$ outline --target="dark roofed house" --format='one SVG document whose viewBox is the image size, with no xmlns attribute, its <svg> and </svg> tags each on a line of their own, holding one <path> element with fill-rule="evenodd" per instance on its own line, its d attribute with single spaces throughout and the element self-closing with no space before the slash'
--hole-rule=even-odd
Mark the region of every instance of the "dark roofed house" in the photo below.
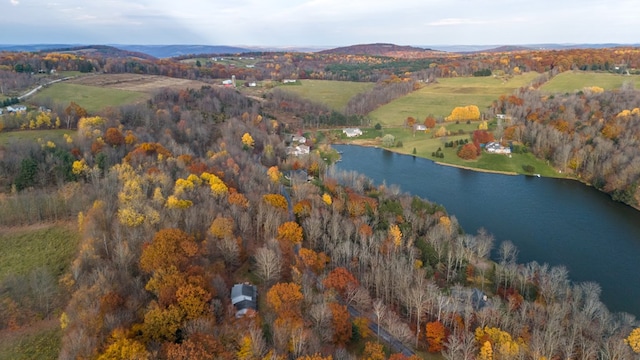
<svg viewBox="0 0 640 360">
<path fill-rule="evenodd" d="M 234 285 L 231 291 L 231 300 L 236 309 L 236 317 L 239 318 L 244 316 L 248 313 L 257 311 L 257 287 L 254 285 L 246 283 Z"/>
</svg>

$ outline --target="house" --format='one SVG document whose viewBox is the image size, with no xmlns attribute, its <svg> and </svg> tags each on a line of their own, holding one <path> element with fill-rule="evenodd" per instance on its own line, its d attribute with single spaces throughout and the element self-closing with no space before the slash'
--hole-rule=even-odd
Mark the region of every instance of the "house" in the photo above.
<svg viewBox="0 0 640 360">
<path fill-rule="evenodd" d="M 306 143 L 306 138 L 304 136 L 298 135 L 294 135 L 291 140 L 292 142 L 296 142 L 302 144 Z"/>
<path fill-rule="evenodd" d="M 224 85 L 232 85 L 233 83 L 234 82 L 230 79 L 225 79 L 227 80 L 223 80 L 222 83 Z"/>
<path fill-rule="evenodd" d="M 296 146 L 291 146 L 287 147 L 286 151 L 287 155 L 292 155 L 296 156 L 305 155 L 310 153 L 310 147 L 305 145 L 298 145 Z"/>
<path fill-rule="evenodd" d="M 426 131 L 427 129 L 426 125 L 422 124 L 417 124 L 415 125 L 414 126 L 414 131 Z"/>
<path fill-rule="evenodd" d="M 283 79 L 283 84 L 291 83 L 295 83 L 298 81 L 295 79 Z"/>
<path fill-rule="evenodd" d="M 500 144 L 501 143 L 495 142 L 489 142 L 484 145 L 485 150 L 490 153 L 501 154 L 511 154 L 511 150 L 509 147 L 505 147 Z"/>
<path fill-rule="evenodd" d="M 502 120 L 506 119 L 506 115 L 504 114 L 496 114 L 496 118 Z"/>
<path fill-rule="evenodd" d="M 3 115 L 3 109 L 0 108 L 0 115 Z"/>
<path fill-rule="evenodd" d="M 236 318 L 239 318 L 257 311 L 257 286 L 247 283 L 242 284 L 237 284 L 232 287 L 231 294 L 231 301 L 234 306 L 236 310 Z"/>
<path fill-rule="evenodd" d="M 27 108 L 25 105 L 16 105 L 14 106 L 7 106 L 6 109 L 8 113 L 15 113 L 22 112 L 26 112 Z"/>
<path fill-rule="evenodd" d="M 257 83 L 255 82 L 248 82 L 248 87 L 256 87 L 257 85 Z"/>
<path fill-rule="evenodd" d="M 346 128 L 342 130 L 344 134 L 348 137 L 356 137 L 362 135 L 362 131 L 358 128 Z"/>
</svg>

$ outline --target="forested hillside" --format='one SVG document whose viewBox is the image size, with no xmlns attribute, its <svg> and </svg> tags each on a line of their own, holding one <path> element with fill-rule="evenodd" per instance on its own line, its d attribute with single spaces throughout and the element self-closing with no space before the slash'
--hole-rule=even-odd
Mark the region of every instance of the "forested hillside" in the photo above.
<svg viewBox="0 0 640 360">
<path fill-rule="evenodd" d="M 640 199 L 640 159 L 638 149 L 638 139 L 640 135 L 640 93 L 630 85 L 620 90 L 606 91 L 597 87 L 590 87 L 576 93 L 549 95 L 533 89 L 521 89 L 516 95 L 503 97 L 494 104 L 494 111 L 503 114 L 509 114 L 511 120 L 504 130 L 504 138 L 524 143 L 536 156 L 549 160 L 556 168 L 565 173 L 569 173 L 609 194 L 616 200 L 638 207 Z"/>
</svg>

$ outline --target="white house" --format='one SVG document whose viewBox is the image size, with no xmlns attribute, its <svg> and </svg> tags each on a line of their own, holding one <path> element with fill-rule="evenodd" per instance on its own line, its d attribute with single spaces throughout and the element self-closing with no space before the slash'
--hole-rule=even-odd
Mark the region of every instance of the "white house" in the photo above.
<svg viewBox="0 0 640 360">
<path fill-rule="evenodd" d="M 497 142 L 490 142 L 486 144 L 485 145 L 485 150 L 490 153 L 501 154 L 511 154 L 511 149 L 508 147 L 504 147 Z"/>
<path fill-rule="evenodd" d="M 291 146 L 287 147 L 286 151 L 288 155 L 298 156 L 303 155 L 309 154 L 310 152 L 310 147 L 305 145 L 298 145 L 296 146 Z"/>
<path fill-rule="evenodd" d="M 14 106 L 7 106 L 6 108 L 7 112 L 11 113 L 18 112 L 26 112 L 27 108 L 25 105 L 16 105 Z"/>
<path fill-rule="evenodd" d="M 348 137 L 356 137 L 362 135 L 362 131 L 358 128 L 346 128 L 342 130 L 344 134 Z"/>
<path fill-rule="evenodd" d="M 426 125 L 422 124 L 417 124 L 415 125 L 414 126 L 414 131 L 426 131 L 427 129 Z"/>
<path fill-rule="evenodd" d="M 291 83 L 295 83 L 298 81 L 295 79 L 283 79 L 283 84 Z"/>
<path fill-rule="evenodd" d="M 227 80 L 223 80 L 222 83 L 224 85 L 232 85 L 233 83 L 234 82 L 230 79 L 225 79 Z"/>
<path fill-rule="evenodd" d="M 4 114 L 3 113 L 3 109 L 1 107 L 0 109 L 0 115 Z"/>
<path fill-rule="evenodd" d="M 303 136 L 299 135 L 295 135 L 293 136 L 292 137 L 292 142 L 296 142 L 302 144 L 306 143 L 306 138 Z"/>
</svg>

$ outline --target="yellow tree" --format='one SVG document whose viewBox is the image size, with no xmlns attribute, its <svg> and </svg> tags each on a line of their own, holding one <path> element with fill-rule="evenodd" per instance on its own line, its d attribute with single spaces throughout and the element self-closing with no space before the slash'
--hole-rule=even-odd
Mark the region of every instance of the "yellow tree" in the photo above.
<svg viewBox="0 0 640 360">
<path fill-rule="evenodd" d="M 478 360 L 493 360 L 493 352 L 491 344 L 489 341 L 485 341 L 480 349 Z"/>
<path fill-rule="evenodd" d="M 151 354 L 146 349 L 144 345 L 138 341 L 127 337 L 125 331 L 122 329 L 115 329 L 111 336 L 111 343 L 103 353 L 96 358 L 99 360 L 144 360 L 151 359 Z"/>
<path fill-rule="evenodd" d="M 289 317 L 284 315 L 295 315 L 295 317 L 299 317 L 300 313 L 300 308 L 303 298 L 300 285 L 290 282 L 288 283 L 278 283 L 271 287 L 267 293 L 267 303 L 279 317 Z"/>
<path fill-rule="evenodd" d="M 303 230 L 300 225 L 293 221 L 289 221 L 284 223 L 278 227 L 278 234 L 277 236 L 278 240 L 283 241 L 290 243 L 294 245 L 302 243 L 303 237 Z"/>
<path fill-rule="evenodd" d="M 395 224 L 389 227 L 389 237 L 390 239 L 393 243 L 395 247 L 399 247 L 402 243 L 402 233 L 398 225 L 396 224 Z"/>
<path fill-rule="evenodd" d="M 365 344 L 365 347 L 362 358 L 365 360 L 385 360 L 385 354 L 383 350 L 383 345 L 379 343 L 370 341 Z"/>
<path fill-rule="evenodd" d="M 246 149 L 253 148 L 254 144 L 254 140 L 250 134 L 248 133 L 244 133 L 242 137 L 242 139 L 243 147 Z"/>
<path fill-rule="evenodd" d="M 640 353 L 640 328 L 637 328 L 632 331 L 631 332 L 628 337 L 624 340 L 626 344 L 628 344 L 635 353 Z"/>
</svg>

